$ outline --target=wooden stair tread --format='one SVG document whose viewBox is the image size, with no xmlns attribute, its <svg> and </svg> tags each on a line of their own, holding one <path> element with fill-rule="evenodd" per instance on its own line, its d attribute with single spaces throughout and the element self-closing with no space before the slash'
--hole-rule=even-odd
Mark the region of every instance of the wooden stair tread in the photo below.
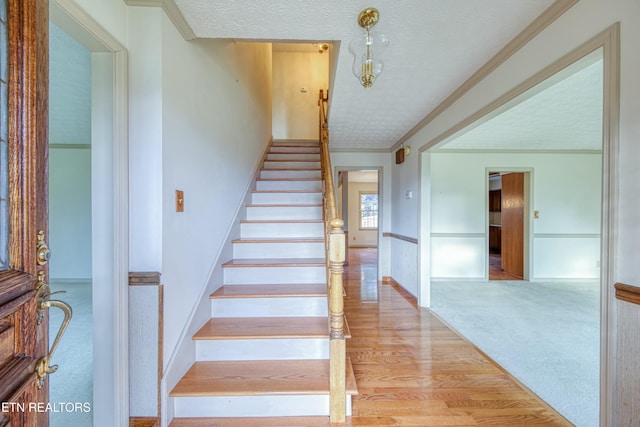
<svg viewBox="0 0 640 427">
<path fill-rule="evenodd" d="M 292 237 L 288 238 L 256 238 L 236 239 L 232 240 L 232 243 L 315 243 L 324 242 L 324 239 L 320 238 L 296 237 Z"/>
<path fill-rule="evenodd" d="M 168 427 L 268 427 L 329 427 L 329 419 L 325 416 L 307 417 L 272 417 L 216 418 L 174 418 Z"/>
<path fill-rule="evenodd" d="M 276 339 L 299 338 L 328 338 L 328 317 L 236 317 L 238 318 L 212 318 L 193 336 L 193 340 L 249 339 Z"/>
<path fill-rule="evenodd" d="M 223 264 L 222 266 L 227 268 L 240 267 L 311 267 L 324 266 L 327 264 L 323 258 L 265 258 L 263 259 L 233 259 Z"/>
<path fill-rule="evenodd" d="M 325 395 L 329 393 L 329 360 L 258 360 L 256 361 L 207 361 L 194 363 L 184 376 L 168 395 L 171 397 L 238 396 L 277 395 Z M 347 357 L 346 364 L 346 392 L 350 395 L 357 394 L 357 388 L 351 362 Z"/>
<path fill-rule="evenodd" d="M 326 284 L 283 284 L 261 285 L 226 285 L 222 286 L 210 295 L 210 298 L 261 298 L 300 297 L 327 296 L 327 291 Z"/>
</svg>

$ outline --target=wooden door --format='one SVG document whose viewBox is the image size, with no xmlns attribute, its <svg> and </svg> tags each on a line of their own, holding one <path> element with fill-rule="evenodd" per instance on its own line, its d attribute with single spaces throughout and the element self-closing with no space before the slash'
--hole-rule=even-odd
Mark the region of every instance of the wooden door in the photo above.
<svg viewBox="0 0 640 427">
<path fill-rule="evenodd" d="M 48 353 L 48 288 L 46 284 L 48 253 L 46 245 L 47 235 L 48 66 L 48 2 L 41 0 L 0 0 L 0 13 L 7 43 L 0 46 L 2 53 L 2 103 L 0 107 L 2 118 L 2 161 L 0 165 L 0 186 L 2 190 L 0 232 L 0 360 L 0 426 L 48 426 L 48 377 L 42 373 L 49 368 Z M 40 366 L 42 376 L 37 372 Z"/>
<path fill-rule="evenodd" d="M 524 273 L 524 173 L 510 173 L 502 175 L 501 208 L 501 218 L 502 222 L 501 233 L 502 246 L 501 250 L 502 266 L 503 270 L 508 273 L 523 279 Z"/>
</svg>

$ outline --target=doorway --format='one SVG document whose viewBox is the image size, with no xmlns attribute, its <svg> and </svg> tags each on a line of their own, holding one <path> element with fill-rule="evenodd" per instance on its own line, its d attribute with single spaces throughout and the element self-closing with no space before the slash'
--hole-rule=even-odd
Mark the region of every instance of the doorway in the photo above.
<svg viewBox="0 0 640 427">
<path fill-rule="evenodd" d="M 349 250 L 370 249 L 375 249 L 375 255 L 378 261 L 375 269 L 364 269 L 361 273 L 363 278 L 362 283 L 361 296 L 363 301 L 376 301 L 378 297 L 377 288 L 380 255 L 379 244 L 382 216 L 382 198 L 380 182 L 381 169 L 377 168 L 347 168 L 341 167 L 337 169 L 338 180 L 337 203 L 338 211 L 344 222 L 345 239 L 347 243 L 346 248 L 346 258 L 348 266 Z"/>
<path fill-rule="evenodd" d="M 93 341 L 92 370 L 93 393 L 90 417 L 95 426 L 127 425 L 129 421 L 128 302 L 128 223 L 128 129 L 127 56 L 126 49 L 98 23 L 72 2 L 55 0 L 50 3 L 49 17 L 51 22 L 86 48 L 90 53 L 91 92 L 90 119 L 90 146 L 85 149 L 90 152 L 90 221 L 91 297 L 90 301 L 92 326 L 90 334 L 101 339 Z M 84 359 L 73 363 L 89 363 Z"/>
<path fill-rule="evenodd" d="M 524 214 L 528 211 L 529 201 L 528 194 L 529 173 L 513 171 L 499 171 L 489 170 L 488 178 L 488 280 L 526 280 L 528 276 L 527 266 L 528 240 L 528 219 Z"/>
<path fill-rule="evenodd" d="M 422 224 L 429 233 L 431 254 L 429 290 L 433 295 L 431 309 L 577 426 L 596 426 L 599 421 L 600 366 L 604 363 L 597 344 L 606 345 L 600 332 L 601 319 L 606 319 L 606 288 L 600 278 L 606 277 L 610 253 L 599 250 L 610 235 L 606 220 L 612 199 L 606 197 L 606 186 L 610 177 L 602 167 L 611 153 L 610 140 L 603 136 L 603 93 L 607 88 L 602 50 L 595 49 L 564 63 L 553 76 L 517 96 L 487 117 L 478 116 L 478 122 L 423 155 L 423 167 L 429 186 L 424 185 L 430 216 Z M 524 207 L 523 270 L 521 281 L 482 281 L 482 271 L 488 264 L 485 253 L 497 245 L 491 239 L 489 226 L 499 211 L 501 229 L 505 220 L 504 201 L 491 200 L 489 181 L 495 175 L 508 176 L 507 172 L 523 172 L 525 196 L 512 204 Z M 466 264 L 447 264 L 451 252 Z M 573 106 L 564 110 L 566 117 L 560 118 L 560 100 Z M 591 117 L 587 126 L 578 126 L 579 120 L 569 114 L 576 114 L 578 118 Z M 578 87 L 582 88 L 573 97 L 567 94 Z M 487 217 L 485 225 L 477 219 Z M 501 184 L 501 199 L 506 188 Z M 582 132 L 574 136 L 576 127 Z M 483 260 L 479 269 L 476 260 Z M 587 95 L 591 102 L 582 101 Z"/>
</svg>

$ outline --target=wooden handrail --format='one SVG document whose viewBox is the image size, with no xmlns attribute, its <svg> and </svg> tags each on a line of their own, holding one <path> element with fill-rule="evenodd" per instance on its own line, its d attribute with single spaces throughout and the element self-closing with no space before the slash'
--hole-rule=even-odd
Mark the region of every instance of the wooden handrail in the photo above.
<svg viewBox="0 0 640 427">
<path fill-rule="evenodd" d="M 327 116 L 328 96 L 321 89 L 319 99 L 319 139 L 323 185 L 323 208 L 324 212 L 328 297 L 330 352 L 330 423 L 344 423 L 346 414 L 345 370 L 346 358 L 346 347 L 344 329 L 344 308 L 342 275 L 344 270 L 345 252 L 345 236 L 342 229 L 343 221 L 337 214 L 335 191 L 331 164 L 328 147 L 329 137 L 328 120 Z"/>
</svg>

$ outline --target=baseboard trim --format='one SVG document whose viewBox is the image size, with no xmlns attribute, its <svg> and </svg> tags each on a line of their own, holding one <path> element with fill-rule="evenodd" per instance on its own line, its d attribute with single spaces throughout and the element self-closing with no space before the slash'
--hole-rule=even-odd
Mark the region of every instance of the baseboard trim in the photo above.
<svg viewBox="0 0 640 427">
<path fill-rule="evenodd" d="M 130 417 L 129 427 L 160 427 L 160 417 Z"/>
<path fill-rule="evenodd" d="M 383 279 L 383 283 L 387 284 L 392 287 L 406 300 L 411 304 L 413 308 L 419 309 L 418 304 L 417 297 L 410 292 L 406 289 L 397 281 L 392 277 L 386 275 Z M 385 279 L 388 279 L 388 282 L 384 282 Z"/>
</svg>

